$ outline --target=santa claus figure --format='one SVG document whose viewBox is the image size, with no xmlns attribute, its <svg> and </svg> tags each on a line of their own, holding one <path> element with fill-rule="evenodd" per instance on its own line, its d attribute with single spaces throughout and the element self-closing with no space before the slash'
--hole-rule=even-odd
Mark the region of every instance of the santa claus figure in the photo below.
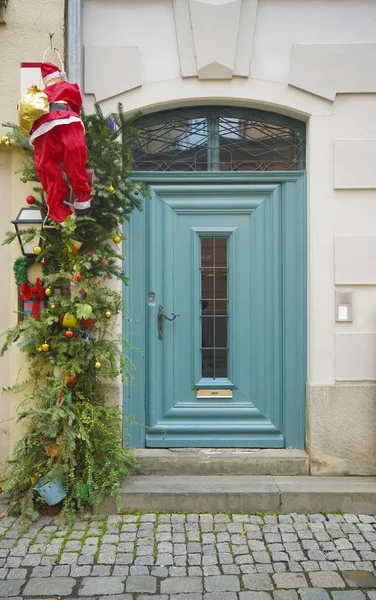
<svg viewBox="0 0 376 600">
<path fill-rule="evenodd" d="M 30 142 L 34 149 L 34 162 L 36 170 L 46 195 L 49 217 L 59 223 L 63 223 L 67 217 L 73 215 L 82 216 L 88 213 L 91 203 L 91 188 L 86 170 L 87 154 L 83 123 L 80 117 L 80 110 L 83 103 L 78 85 L 70 83 L 65 80 L 65 74 L 55 65 L 44 61 L 41 65 L 41 71 L 45 87 L 44 91 L 48 98 L 49 104 L 49 112 L 34 122 L 31 132 Z M 70 197 L 62 172 L 64 172 L 70 184 L 75 198 L 72 206 L 70 202 Z"/>
</svg>

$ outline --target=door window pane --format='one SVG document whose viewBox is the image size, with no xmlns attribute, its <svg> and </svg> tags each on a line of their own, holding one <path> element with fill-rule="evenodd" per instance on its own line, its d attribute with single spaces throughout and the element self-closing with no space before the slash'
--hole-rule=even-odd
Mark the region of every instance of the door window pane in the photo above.
<svg viewBox="0 0 376 600">
<path fill-rule="evenodd" d="M 201 239 L 201 263 L 200 267 L 201 279 L 201 356 L 202 378 L 228 378 L 227 358 L 228 354 L 228 313 L 227 280 L 228 271 L 227 258 L 227 237 L 209 237 Z"/>
<path fill-rule="evenodd" d="M 203 348 L 202 353 L 202 377 L 205 378 L 214 378 L 214 350 L 212 349 L 208 350 Z"/>
</svg>

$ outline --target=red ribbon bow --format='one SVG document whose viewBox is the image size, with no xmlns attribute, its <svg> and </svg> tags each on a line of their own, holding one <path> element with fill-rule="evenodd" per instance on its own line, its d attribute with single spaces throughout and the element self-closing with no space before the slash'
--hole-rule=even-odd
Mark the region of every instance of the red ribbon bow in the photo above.
<svg viewBox="0 0 376 600">
<path fill-rule="evenodd" d="M 25 282 L 22 282 L 20 286 L 20 294 L 22 299 L 26 302 L 28 302 L 33 299 L 33 306 L 32 308 L 31 317 L 38 318 L 40 314 L 41 308 L 41 302 L 45 295 L 42 282 L 37 277 L 35 286 L 31 286 Z"/>
</svg>

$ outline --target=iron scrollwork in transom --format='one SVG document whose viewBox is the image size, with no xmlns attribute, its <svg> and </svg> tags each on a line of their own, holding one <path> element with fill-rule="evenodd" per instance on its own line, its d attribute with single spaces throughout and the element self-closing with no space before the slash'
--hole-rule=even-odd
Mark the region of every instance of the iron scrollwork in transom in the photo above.
<svg viewBox="0 0 376 600">
<path fill-rule="evenodd" d="M 207 107 L 199 107 L 158 112 L 141 117 L 136 123 L 139 130 L 139 137 L 133 148 L 133 170 L 138 171 L 293 171 L 305 169 L 305 123 L 279 114 L 261 110 L 219 106 Z"/>
</svg>

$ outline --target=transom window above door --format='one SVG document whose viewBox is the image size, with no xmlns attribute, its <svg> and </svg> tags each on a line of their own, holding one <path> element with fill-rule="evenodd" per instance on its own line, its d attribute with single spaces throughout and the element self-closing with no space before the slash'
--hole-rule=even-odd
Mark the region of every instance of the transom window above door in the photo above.
<svg viewBox="0 0 376 600">
<path fill-rule="evenodd" d="M 133 148 L 133 170 L 138 171 L 293 171 L 305 169 L 305 124 L 301 121 L 271 112 L 254 109 L 218 106 L 204 106 L 192 108 L 177 109 L 155 113 L 141 117 L 136 123 L 140 135 Z"/>
</svg>

